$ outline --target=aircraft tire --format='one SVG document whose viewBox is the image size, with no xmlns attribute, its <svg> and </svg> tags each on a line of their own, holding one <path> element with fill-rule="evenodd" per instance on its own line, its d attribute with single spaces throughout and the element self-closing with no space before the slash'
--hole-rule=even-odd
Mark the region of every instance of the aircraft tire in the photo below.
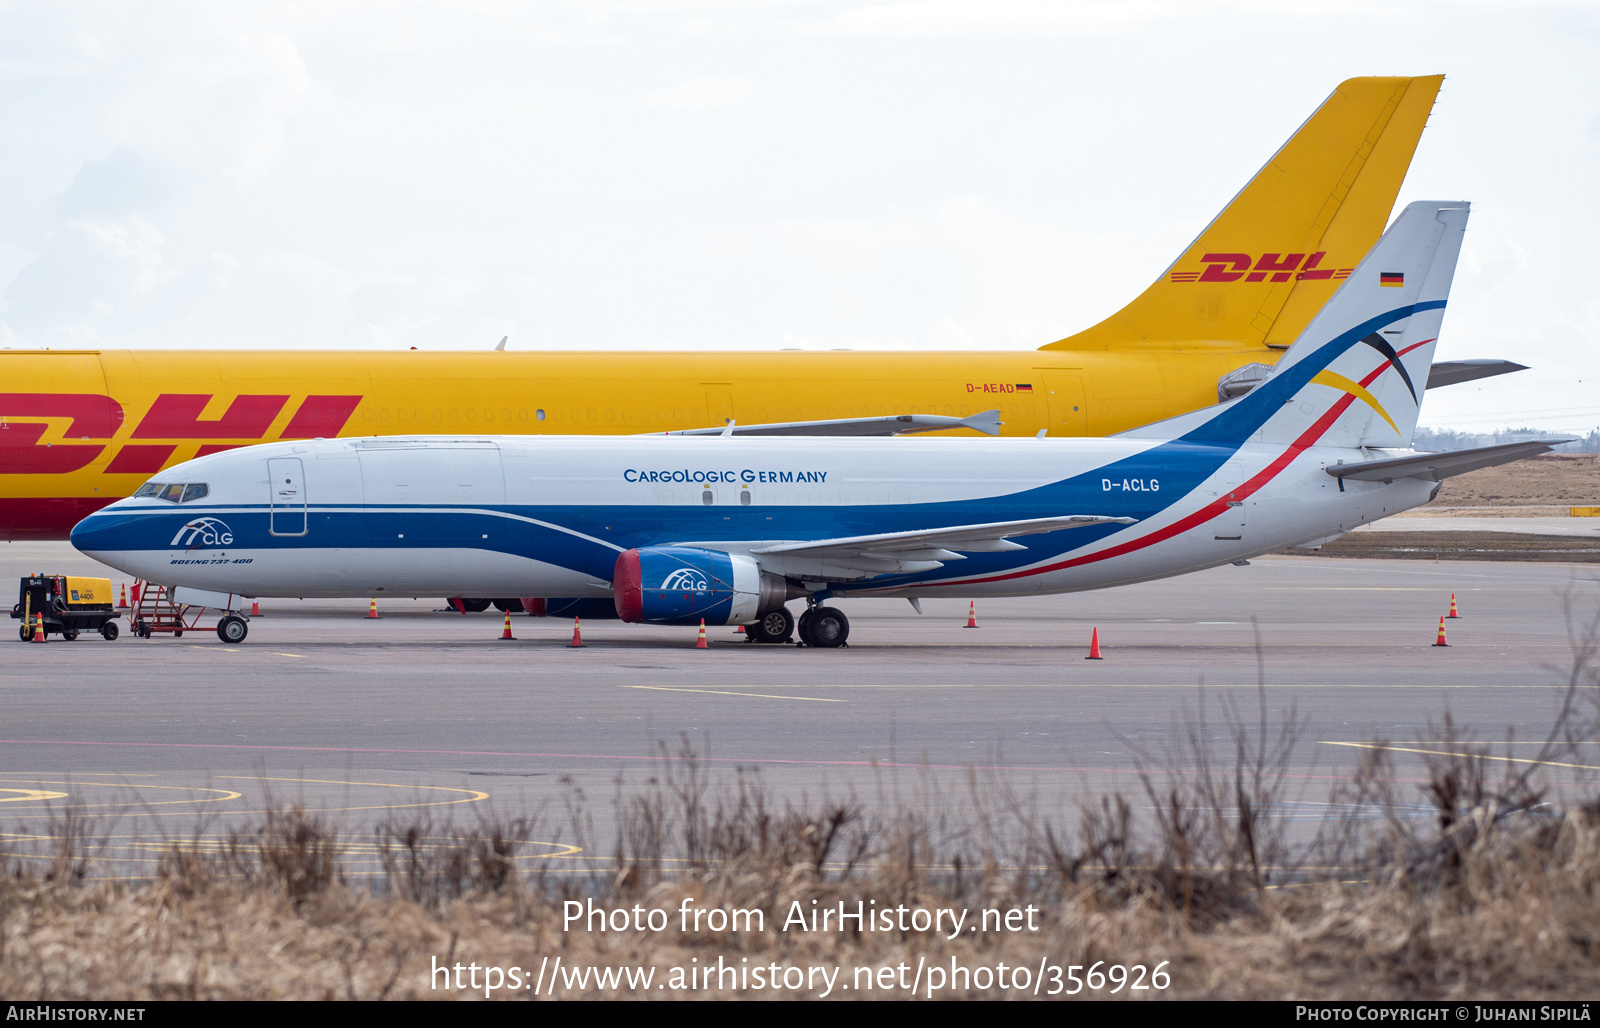
<svg viewBox="0 0 1600 1028">
<path fill-rule="evenodd" d="M 811 640 L 810 632 L 815 608 L 808 608 L 800 614 L 796 624 L 797 645 L 808 647 L 815 645 Z"/>
<path fill-rule="evenodd" d="M 746 629 L 748 637 L 759 643 L 768 644 L 781 644 L 790 641 L 795 627 L 795 618 L 785 607 L 778 607 L 764 615 Z"/>
<path fill-rule="evenodd" d="M 849 633 L 849 623 L 843 612 L 831 607 L 820 607 L 813 609 L 809 632 L 811 645 L 820 648 L 836 648 L 846 645 Z"/>
<path fill-rule="evenodd" d="M 492 601 L 488 599 L 478 598 L 462 598 L 461 601 L 464 610 L 469 613 L 478 613 L 486 611 L 490 606 Z"/>
<path fill-rule="evenodd" d="M 243 642 L 248 632 L 248 623 L 242 618 L 230 615 L 220 620 L 217 626 L 216 631 L 220 640 L 225 643 L 235 644 Z"/>
<path fill-rule="evenodd" d="M 492 601 L 494 607 L 500 612 L 517 614 L 524 613 L 524 609 L 520 599 L 514 598 L 496 599 Z"/>
</svg>

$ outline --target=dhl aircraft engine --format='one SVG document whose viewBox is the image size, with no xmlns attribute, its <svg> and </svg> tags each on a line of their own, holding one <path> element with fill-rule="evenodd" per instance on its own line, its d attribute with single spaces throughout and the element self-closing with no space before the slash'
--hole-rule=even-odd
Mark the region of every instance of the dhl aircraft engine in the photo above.
<svg viewBox="0 0 1600 1028">
<path fill-rule="evenodd" d="M 624 622 L 672 625 L 695 625 L 703 619 L 707 625 L 747 624 L 783 606 L 786 600 L 805 593 L 779 576 L 761 571 L 756 559 L 746 555 L 692 547 L 662 546 L 626 550 L 618 556 L 612 580 L 616 613 Z"/>
</svg>

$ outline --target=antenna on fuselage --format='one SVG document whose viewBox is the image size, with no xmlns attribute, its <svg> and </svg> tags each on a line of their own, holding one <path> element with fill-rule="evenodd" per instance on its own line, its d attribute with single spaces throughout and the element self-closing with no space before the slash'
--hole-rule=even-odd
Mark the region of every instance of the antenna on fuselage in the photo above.
<svg viewBox="0 0 1600 1028">
<path fill-rule="evenodd" d="M 502 337 L 498 344 L 493 348 L 498 352 L 503 352 L 505 351 L 509 336 L 507 335 Z"/>
</svg>

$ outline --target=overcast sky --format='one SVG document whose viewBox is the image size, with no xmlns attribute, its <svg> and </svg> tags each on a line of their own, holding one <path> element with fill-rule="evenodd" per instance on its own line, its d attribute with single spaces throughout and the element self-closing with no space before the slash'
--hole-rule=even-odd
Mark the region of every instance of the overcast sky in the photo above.
<svg viewBox="0 0 1600 1028">
<path fill-rule="evenodd" d="M 1470 199 L 1475 208 L 1438 356 L 1509 357 L 1536 370 L 1429 394 L 1423 424 L 1473 430 L 1517 423 L 1585 432 L 1600 424 L 1600 213 L 1600 4 L 1376 2 L 1266 3 L 907 0 L 895 3 L 804 2 L 276 3 L 0 4 L 0 346 L 484 349 L 509 334 L 512 349 L 1035 348 L 1109 315 L 1155 278 L 1342 78 L 1363 74 L 1448 76 L 1400 199 Z"/>
</svg>

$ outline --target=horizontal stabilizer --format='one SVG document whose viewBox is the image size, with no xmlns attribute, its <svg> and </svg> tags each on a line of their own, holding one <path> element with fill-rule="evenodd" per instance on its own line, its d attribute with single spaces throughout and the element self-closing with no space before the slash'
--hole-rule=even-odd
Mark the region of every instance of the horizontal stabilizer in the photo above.
<svg viewBox="0 0 1600 1028">
<path fill-rule="evenodd" d="M 1341 479 L 1390 482 L 1397 479 L 1416 478 L 1435 481 L 1545 453 L 1572 439 L 1556 439 L 1523 442 L 1454 451 L 1448 451 L 1401 458 L 1331 466 L 1324 469 L 1328 474 Z"/>
<path fill-rule="evenodd" d="M 1473 359 L 1458 361 L 1435 362 L 1431 367 L 1425 388 L 1430 389 L 1526 370 L 1527 366 L 1505 360 L 1493 359 Z"/>
<path fill-rule="evenodd" d="M 752 436 L 863 437 L 877 437 L 957 429 L 971 429 L 989 435 L 999 435 L 999 410 L 989 410 L 964 418 L 927 414 L 895 415 L 881 417 L 752 424 L 731 423 L 727 426 L 673 431 L 661 434 L 689 436 L 720 436 L 729 435 Z"/>
</svg>

